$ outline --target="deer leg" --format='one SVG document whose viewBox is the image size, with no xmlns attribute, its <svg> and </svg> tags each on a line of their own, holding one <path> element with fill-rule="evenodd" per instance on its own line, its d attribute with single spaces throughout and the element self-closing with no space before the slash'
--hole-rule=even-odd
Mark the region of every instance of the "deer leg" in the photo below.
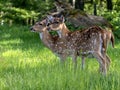
<svg viewBox="0 0 120 90">
<path fill-rule="evenodd" d="M 111 61 L 108 55 L 107 54 L 107 49 L 109 41 L 106 39 L 102 40 L 104 41 L 102 51 L 101 50 L 102 55 L 105 59 L 106 60 L 106 64 L 107 70 L 109 70 L 110 62 Z"/>
<path fill-rule="evenodd" d="M 106 64 L 107 70 L 109 70 L 110 62 L 111 61 L 109 57 L 106 52 L 107 51 L 102 51 L 102 55 L 105 59 L 106 60 Z"/>
<path fill-rule="evenodd" d="M 65 60 L 62 58 L 60 58 L 60 61 L 63 65 Z"/>
<path fill-rule="evenodd" d="M 64 70 L 65 65 L 65 61 L 66 57 L 62 55 L 60 57 L 60 64 Z"/>
<path fill-rule="evenodd" d="M 72 59 L 74 64 L 74 68 L 76 71 L 77 65 L 77 53 L 75 51 L 72 56 Z"/>
<path fill-rule="evenodd" d="M 66 57 L 63 55 L 61 55 L 60 58 L 61 63 L 64 64 Z"/>
<path fill-rule="evenodd" d="M 94 56 L 95 57 L 96 57 L 102 69 L 102 72 L 105 76 L 107 74 L 106 63 L 106 61 L 104 57 L 101 57 L 103 56 L 99 53 L 97 52 L 93 54 Z"/>
<path fill-rule="evenodd" d="M 82 66 L 81 64 L 82 71 L 85 67 L 85 57 L 86 56 L 82 55 Z"/>
<path fill-rule="evenodd" d="M 111 61 L 108 55 L 107 54 L 106 52 L 104 59 L 105 57 L 106 59 L 106 66 L 108 71 L 110 66 L 110 61 Z"/>
<path fill-rule="evenodd" d="M 106 68 L 107 66 L 107 62 L 106 55 L 104 49 L 103 49 L 101 53 L 104 58 L 105 58 L 106 62 Z M 102 72 L 103 70 L 102 65 L 100 69 Z"/>
<path fill-rule="evenodd" d="M 107 63 L 107 69 L 109 70 L 111 60 L 110 59 L 108 55 L 106 53 Z"/>
<path fill-rule="evenodd" d="M 98 69 L 99 72 L 103 72 L 103 68 L 101 63 L 99 63 L 99 71 Z"/>
</svg>

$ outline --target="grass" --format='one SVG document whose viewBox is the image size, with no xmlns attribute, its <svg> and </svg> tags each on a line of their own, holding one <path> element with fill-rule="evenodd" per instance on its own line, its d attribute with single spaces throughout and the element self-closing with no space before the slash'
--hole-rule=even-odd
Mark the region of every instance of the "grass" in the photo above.
<svg viewBox="0 0 120 90">
<path fill-rule="evenodd" d="M 37 33 L 33 33 L 29 31 L 29 27 L 16 25 L 17 26 L 8 26 L 4 25 L 6 26 L 0 26 L 0 90 L 119 90 L 120 88 L 120 41 L 116 39 L 115 47 L 113 50 L 109 45 L 108 53 L 111 59 L 111 64 L 110 69 L 106 77 L 101 75 L 97 70 L 98 70 L 98 63 L 96 59 L 90 58 L 86 59 L 85 70 L 80 70 L 81 64 L 81 60 L 82 59 L 78 58 L 78 67 L 75 74 L 74 72 L 71 58 L 67 58 L 65 65 L 61 65 L 58 58 L 48 49 L 44 46 L 39 38 L 39 36 Z"/>
</svg>

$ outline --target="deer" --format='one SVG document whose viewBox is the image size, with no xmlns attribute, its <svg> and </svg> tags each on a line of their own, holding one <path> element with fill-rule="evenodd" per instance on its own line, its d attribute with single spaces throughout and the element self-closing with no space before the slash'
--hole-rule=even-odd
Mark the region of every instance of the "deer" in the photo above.
<svg viewBox="0 0 120 90">
<path fill-rule="evenodd" d="M 100 67 L 100 71 L 101 71 L 105 74 L 107 73 L 107 69 L 105 68 L 109 68 L 110 60 L 109 56 L 106 53 L 107 45 L 107 41 L 104 40 L 104 39 L 106 36 L 105 31 L 98 27 L 91 27 L 83 31 L 77 31 L 71 32 L 67 27 L 64 22 L 64 18 L 55 18 L 51 16 L 52 17 L 48 17 L 50 25 L 48 26 L 52 29 L 50 30 L 56 30 L 58 33 L 60 38 L 64 38 L 62 39 L 66 40 L 67 43 L 67 46 L 70 46 L 66 48 L 71 49 L 68 51 L 75 52 L 73 53 L 75 65 L 77 65 L 76 57 L 77 58 L 76 52 L 80 52 L 78 53 L 82 55 L 82 68 L 84 64 L 84 56 L 86 56 L 88 54 L 93 54 L 94 57 L 96 57 L 99 63 Z M 107 63 L 107 67 L 106 65 Z M 114 42 L 114 39 L 113 40 Z"/>
<path fill-rule="evenodd" d="M 38 32 L 41 40 L 47 48 L 51 50 L 53 52 L 58 55 L 58 58 L 59 56 L 62 63 L 65 59 L 67 55 L 63 53 L 67 53 L 67 51 L 65 51 L 66 46 L 64 46 L 66 45 L 62 43 L 64 43 L 61 38 L 60 40 L 58 36 L 54 36 L 54 37 L 50 34 L 48 30 L 49 30 L 47 26 L 46 20 L 42 20 L 42 21 L 37 22 L 30 28 L 32 32 Z M 65 50 L 62 49 L 63 47 L 64 49 Z"/>
<path fill-rule="evenodd" d="M 48 19 L 44 19 L 44 20 L 37 22 L 30 28 L 32 32 L 36 32 L 39 33 L 40 38 L 42 42 L 43 42 L 45 46 L 58 56 L 60 59 L 61 63 L 65 63 L 64 62 L 68 56 L 72 56 L 71 55 L 68 50 L 66 45 L 67 45 L 65 41 L 61 38 L 58 37 L 60 36 L 52 36 L 49 32 L 49 27 L 46 25 L 48 25 L 47 20 Z M 76 55 L 79 56 L 79 54 Z"/>
</svg>

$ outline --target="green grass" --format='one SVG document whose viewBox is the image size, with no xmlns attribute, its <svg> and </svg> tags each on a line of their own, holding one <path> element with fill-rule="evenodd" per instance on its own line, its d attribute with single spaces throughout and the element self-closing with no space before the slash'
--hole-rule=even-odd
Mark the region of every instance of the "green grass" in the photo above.
<svg viewBox="0 0 120 90">
<path fill-rule="evenodd" d="M 115 48 L 113 50 L 109 45 L 108 53 L 111 59 L 111 64 L 110 69 L 106 77 L 101 75 L 98 71 L 98 62 L 94 59 L 89 59 L 91 58 L 86 59 L 85 70 L 81 70 L 81 60 L 82 59 L 78 58 L 78 67 L 75 74 L 74 72 L 71 58 L 67 58 L 65 65 L 61 65 L 58 58 L 48 49 L 44 46 L 39 38 L 39 34 L 30 32 L 29 27 L 16 25 L 17 26 L 8 26 L 4 25 L 6 26 L 0 26 L 0 90 L 120 90 L 120 44 L 119 40 L 116 40 Z"/>
</svg>

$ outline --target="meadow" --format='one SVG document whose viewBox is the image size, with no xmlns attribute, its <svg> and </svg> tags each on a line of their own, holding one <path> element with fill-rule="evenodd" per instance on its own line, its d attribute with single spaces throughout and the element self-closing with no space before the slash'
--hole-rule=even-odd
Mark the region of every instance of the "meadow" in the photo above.
<svg viewBox="0 0 120 90">
<path fill-rule="evenodd" d="M 64 65 L 61 64 L 58 57 L 57 57 L 48 49 L 47 49 L 41 41 L 39 37 L 38 33 L 36 33 L 30 32 L 29 28 L 31 27 L 27 26 L 23 26 L 17 25 L 12 26 L 2 25 L 4 26 L 0 26 L 0 90 L 120 90 L 120 40 L 116 39 L 115 46 L 115 48 L 112 48 L 110 44 L 107 52 L 108 52 L 109 57 L 110 55 L 111 61 L 110 70 L 109 70 L 107 75 L 105 76 L 101 75 L 98 71 L 98 67 L 99 67 L 97 60 L 93 58 L 88 58 L 86 59 L 85 68 L 84 70 L 81 70 L 81 59 L 79 56 L 78 61 L 78 67 L 75 73 L 73 68 L 72 59 L 68 57 Z"/>
</svg>

